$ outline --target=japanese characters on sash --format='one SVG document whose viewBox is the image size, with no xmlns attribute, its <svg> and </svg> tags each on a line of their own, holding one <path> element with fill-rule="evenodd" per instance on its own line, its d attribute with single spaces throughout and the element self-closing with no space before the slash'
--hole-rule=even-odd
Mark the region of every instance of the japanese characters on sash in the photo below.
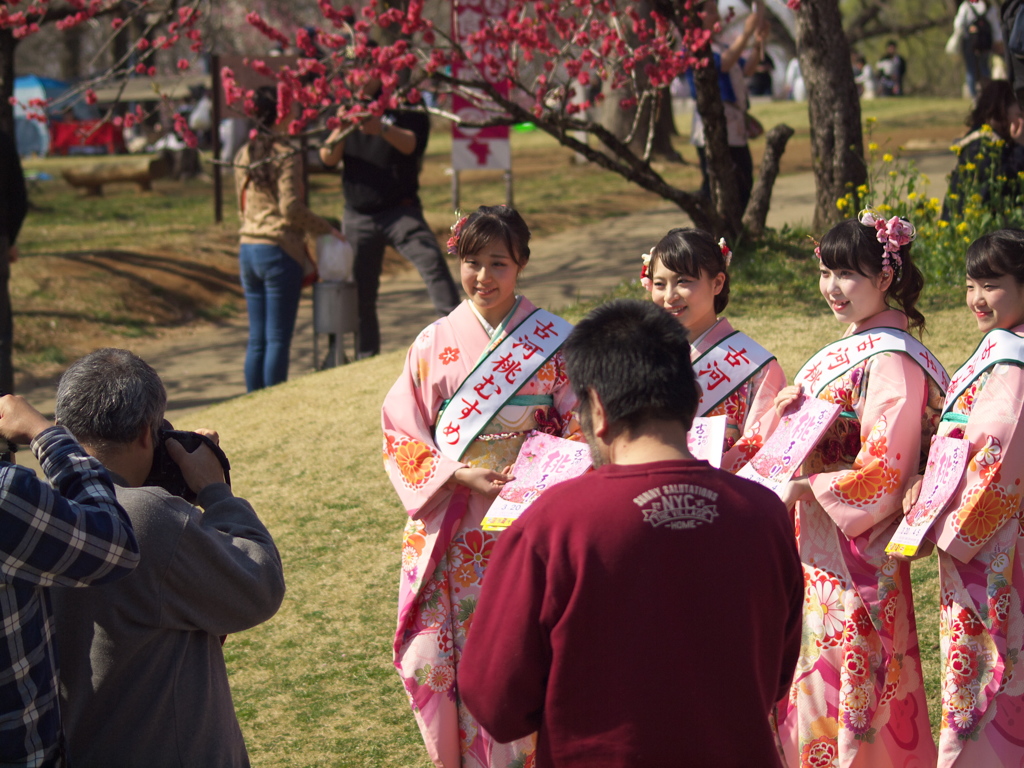
<svg viewBox="0 0 1024 768">
<path fill-rule="evenodd" d="M 730 280 L 728 270 L 732 254 L 723 238 L 717 244 L 707 232 L 689 227 L 670 230 L 650 252 L 642 255 L 641 283 L 651 292 L 653 302 L 666 310 L 686 328 L 691 346 L 691 357 L 701 390 L 697 416 L 725 415 L 727 420 L 721 468 L 734 473 L 744 466 L 763 444 L 779 422 L 774 406 L 775 397 L 786 384 L 785 374 L 773 355 L 748 336 L 734 329 L 727 319 L 718 316 L 728 304 Z"/>
<path fill-rule="evenodd" d="M 787 765 L 901 766 L 934 764 L 935 746 L 930 733 L 912 600 L 909 564 L 886 555 L 885 548 L 901 517 L 904 488 L 923 466 L 923 456 L 936 429 L 947 377 L 938 362 L 907 330 L 923 328 L 924 318 L 915 306 L 924 282 L 909 253 L 915 232 L 910 222 L 896 217 L 886 219 L 869 210 L 830 229 L 817 248 L 820 291 L 836 319 L 848 325 L 842 339 L 821 349 L 799 372 L 795 385 L 782 389 L 775 403 L 780 414 L 804 397 L 816 397 L 842 405 L 842 412 L 780 495 L 794 511 L 795 532 L 805 574 L 804 633 L 801 654 L 789 696 L 778 705 L 776 722 Z"/>
<path fill-rule="evenodd" d="M 970 359 L 954 374 L 945 402 L 938 434 L 969 439 L 970 446 L 967 467 L 951 502 L 937 519 L 931 533 L 938 549 L 940 581 L 940 647 L 943 658 L 939 766 L 1021 765 L 1024 760 L 1024 676 L 1014 670 L 1024 646 L 1024 614 L 1020 592 L 1024 577 L 1020 547 L 1024 469 L 1024 337 L 1024 231 L 1002 229 L 980 238 L 969 246 L 966 257 L 967 288 L 966 302 L 984 336 Z"/>
<path fill-rule="evenodd" d="M 502 746 L 481 730 L 458 696 L 457 669 L 490 554 L 500 532 L 482 530 L 481 521 L 502 486 L 528 432 L 537 429 L 562 437 L 581 437 L 574 413 L 577 401 L 569 385 L 559 349 L 572 326 L 516 294 L 516 278 L 529 259 L 529 229 L 519 214 L 507 206 L 483 207 L 456 223 L 448 249 L 459 256 L 463 287 L 469 299 L 421 332 L 409 350 L 403 372 L 383 403 L 384 465 L 409 516 L 403 539 L 398 623 L 394 644 L 395 661 L 431 759 L 439 766 L 510 766 L 531 758 L 535 740 L 532 736 Z"/>
</svg>

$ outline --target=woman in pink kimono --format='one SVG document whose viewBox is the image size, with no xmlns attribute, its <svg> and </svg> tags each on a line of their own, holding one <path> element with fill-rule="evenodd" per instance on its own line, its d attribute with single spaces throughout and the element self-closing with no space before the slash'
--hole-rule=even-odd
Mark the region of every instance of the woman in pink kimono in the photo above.
<svg viewBox="0 0 1024 768">
<path fill-rule="evenodd" d="M 717 245 L 708 233 L 698 229 L 680 228 L 671 230 L 644 258 L 641 281 L 651 293 L 653 301 L 676 318 L 687 331 L 691 345 L 691 357 L 702 393 L 696 416 L 726 415 L 726 429 L 721 468 L 734 473 L 744 466 L 772 432 L 779 418 L 774 407 L 775 397 L 786 384 L 785 374 L 773 355 L 744 334 L 734 329 L 727 319 L 718 316 L 728 304 L 730 252 L 723 239 Z"/>
<path fill-rule="evenodd" d="M 1019 766 L 1024 764 L 1024 675 L 1014 674 L 1024 641 L 1024 613 L 1020 590 L 1024 581 L 1019 544 L 1022 533 L 1022 499 L 1024 479 L 1024 272 L 1024 231 L 1000 230 L 976 240 L 966 252 L 967 302 L 985 336 L 971 359 L 957 371 L 949 387 L 939 433 L 970 440 L 970 460 L 959 487 L 931 533 L 939 549 L 940 589 L 940 638 L 943 657 L 942 702 L 939 748 L 939 766 Z"/>
<path fill-rule="evenodd" d="M 462 285 L 469 299 L 448 315 L 424 329 L 410 348 L 403 373 L 386 396 L 382 411 L 385 467 L 410 518 L 404 532 L 398 626 L 394 646 L 395 664 L 403 680 L 431 759 L 438 766 L 480 766 L 504 768 L 532 765 L 533 736 L 502 746 L 485 734 L 461 702 L 457 682 L 458 665 L 489 558 L 498 533 L 481 529 L 481 522 L 500 488 L 511 478 L 506 474 L 529 430 L 540 429 L 563 437 L 579 431 L 572 411 L 576 405 L 558 348 L 572 326 L 515 294 L 516 278 L 528 261 L 530 232 L 519 213 L 505 206 L 482 207 L 455 225 L 448 249 L 460 257 Z"/>
<path fill-rule="evenodd" d="M 896 217 L 889 220 L 866 210 L 859 219 L 836 224 L 824 237 L 818 249 L 821 291 L 837 320 L 849 324 L 842 339 L 817 352 L 776 400 L 780 413 L 806 395 L 839 404 L 843 411 L 780 494 L 784 502 L 795 509 L 796 536 L 805 574 L 804 630 L 801 654 L 788 700 L 779 703 L 777 721 L 787 765 L 874 768 L 934 765 L 935 746 L 930 733 L 911 592 L 910 565 L 883 552 L 900 519 L 904 489 L 917 472 L 937 423 L 946 377 L 937 361 L 907 330 L 924 328 L 924 318 L 915 307 L 924 280 L 910 258 L 913 225 Z"/>
</svg>

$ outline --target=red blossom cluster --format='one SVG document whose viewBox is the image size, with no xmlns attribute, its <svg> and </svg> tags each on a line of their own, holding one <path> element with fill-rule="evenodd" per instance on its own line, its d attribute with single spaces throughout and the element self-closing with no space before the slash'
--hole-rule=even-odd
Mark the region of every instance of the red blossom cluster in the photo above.
<svg viewBox="0 0 1024 768">
<path fill-rule="evenodd" d="M 421 104 L 426 89 L 440 95 L 456 92 L 476 107 L 476 125 L 515 122 L 531 118 L 555 130 L 588 130 L 590 109 L 606 93 L 613 93 L 623 109 L 632 109 L 661 97 L 674 78 L 708 61 L 710 32 L 702 29 L 694 0 L 675 4 L 678 15 L 641 14 L 630 0 L 573 0 L 557 3 L 540 0 L 505 0 L 501 14 L 486 13 L 495 3 L 478 0 L 462 0 L 475 12 L 461 17 L 463 29 L 449 30 L 447 24 L 438 27 L 425 15 L 424 0 L 408 0 L 404 8 L 370 0 L 358 8 L 316 0 L 323 22 L 319 30 L 278 28 L 255 10 L 246 14 L 247 23 L 275 45 L 297 54 L 297 63 L 274 68 L 256 56 L 246 66 L 278 83 L 280 117 L 290 116 L 289 133 L 296 136 L 316 126 L 352 123 L 403 103 Z M 187 46 L 196 53 L 202 49 L 201 12 L 213 0 L 191 0 L 189 5 L 164 14 L 135 43 L 130 66 L 139 75 L 157 74 L 157 52 Z M 51 0 L 28 0 L 23 10 L 14 10 L 20 0 L 8 0 L 0 5 L 0 28 L 12 28 L 16 37 L 34 33 Z M 124 5 L 116 0 L 67 0 L 73 12 L 60 23 L 70 27 L 104 13 L 111 15 L 110 28 L 117 31 L 128 24 Z M 254 93 L 238 86 L 234 71 L 222 70 L 226 103 L 252 110 Z M 154 19 L 155 0 L 140 0 L 130 7 L 144 19 Z M 359 98 L 367 83 L 381 83 L 373 101 Z M 169 59 L 182 72 L 191 68 L 189 58 Z M 175 130 L 189 143 L 186 123 L 175 120 Z M 93 104 L 96 93 L 89 87 L 82 95 Z M 800 0 L 788 0 L 788 6 L 798 11 Z M 372 40 L 395 40 L 373 46 Z"/>
</svg>

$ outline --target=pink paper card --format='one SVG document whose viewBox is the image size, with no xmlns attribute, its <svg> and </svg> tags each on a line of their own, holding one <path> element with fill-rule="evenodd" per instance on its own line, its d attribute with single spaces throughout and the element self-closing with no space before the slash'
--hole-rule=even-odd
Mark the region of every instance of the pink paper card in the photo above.
<svg viewBox="0 0 1024 768">
<path fill-rule="evenodd" d="M 909 557 L 916 554 L 929 529 L 951 500 L 959 485 L 969 457 L 970 443 L 966 439 L 934 436 L 931 441 L 927 465 L 918 499 L 900 524 L 885 550 L 888 554 L 898 554 Z"/>
<path fill-rule="evenodd" d="M 492 504 L 481 524 L 483 530 L 503 530 L 522 514 L 546 489 L 556 484 L 583 474 L 593 466 L 587 443 L 567 440 L 533 430 L 523 444 L 511 473 L 514 479 L 505 486 Z"/>
<path fill-rule="evenodd" d="M 688 449 L 694 458 L 707 461 L 716 468 L 721 467 L 727 417 L 724 415 L 708 417 L 695 417 L 687 438 Z"/>
<path fill-rule="evenodd" d="M 791 478 L 841 412 L 841 406 L 816 398 L 804 397 L 797 408 L 783 416 L 778 426 L 762 447 L 736 475 L 758 483 L 779 494 L 782 488 Z"/>
</svg>

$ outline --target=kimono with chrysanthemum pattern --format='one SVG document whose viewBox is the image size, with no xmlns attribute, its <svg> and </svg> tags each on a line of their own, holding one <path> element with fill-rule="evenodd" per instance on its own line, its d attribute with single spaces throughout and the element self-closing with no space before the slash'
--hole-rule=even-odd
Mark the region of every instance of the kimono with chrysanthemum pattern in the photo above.
<svg viewBox="0 0 1024 768">
<path fill-rule="evenodd" d="M 729 396 L 705 415 L 709 416 L 726 415 L 726 429 L 721 468 L 734 474 L 747 464 L 774 430 L 779 420 L 774 405 L 775 396 L 786 386 L 786 376 L 777 360 L 773 359 L 737 386 Z M 706 335 L 691 346 L 691 360 L 695 361 L 736 331 L 726 318 L 720 318 L 716 324 Z"/>
<path fill-rule="evenodd" d="M 831 383 L 817 396 L 841 405 L 844 413 L 827 431 L 798 473 L 809 476 L 814 499 L 798 501 L 795 512 L 796 534 L 805 577 L 804 621 L 801 654 L 788 698 L 778 705 L 777 722 L 786 762 L 794 768 L 883 768 L 933 765 L 936 748 L 930 734 L 912 599 L 909 564 L 892 559 L 883 551 L 902 516 L 903 489 L 921 466 L 921 451 L 936 429 L 943 394 L 914 359 L 903 352 L 884 352 L 868 358 Z M 861 324 L 857 331 L 880 327 L 907 328 L 906 316 L 895 310 L 886 310 Z"/>
<path fill-rule="evenodd" d="M 1015 672 L 1024 642 L 1024 610 L 1020 592 L 1024 579 L 1020 549 L 1024 472 L 1024 360 L 1020 364 L 1000 363 L 982 372 L 948 409 L 956 416 L 941 423 L 939 433 L 969 439 L 972 448 L 968 466 L 952 503 L 937 521 L 932 535 L 937 540 L 940 575 L 940 643 L 943 659 L 939 766 L 1004 766 L 1024 764 L 1024 673 Z M 1024 336 L 1024 325 L 1011 330 Z"/>
<path fill-rule="evenodd" d="M 458 462 L 446 457 L 437 448 L 432 430 L 443 403 L 452 397 L 484 352 L 499 344 L 505 333 L 490 337 L 466 301 L 448 315 L 423 330 L 409 349 L 403 373 L 388 393 L 382 411 L 385 468 L 409 516 L 403 540 L 397 633 L 394 642 L 394 657 L 431 759 L 439 767 L 519 768 L 532 765 L 535 739 L 530 737 L 504 745 L 496 743 L 479 726 L 460 700 L 457 683 L 458 666 L 491 552 L 499 534 L 479 527 L 492 500 L 455 483 L 451 476 L 462 466 L 485 467 L 499 471 L 514 462 L 527 432 L 537 428 L 562 436 L 579 435 L 573 411 L 577 405 L 558 352 L 519 391 L 519 395 L 551 395 L 551 405 L 505 405 Z M 524 298 L 506 328 L 512 330 L 537 308 Z"/>
</svg>

